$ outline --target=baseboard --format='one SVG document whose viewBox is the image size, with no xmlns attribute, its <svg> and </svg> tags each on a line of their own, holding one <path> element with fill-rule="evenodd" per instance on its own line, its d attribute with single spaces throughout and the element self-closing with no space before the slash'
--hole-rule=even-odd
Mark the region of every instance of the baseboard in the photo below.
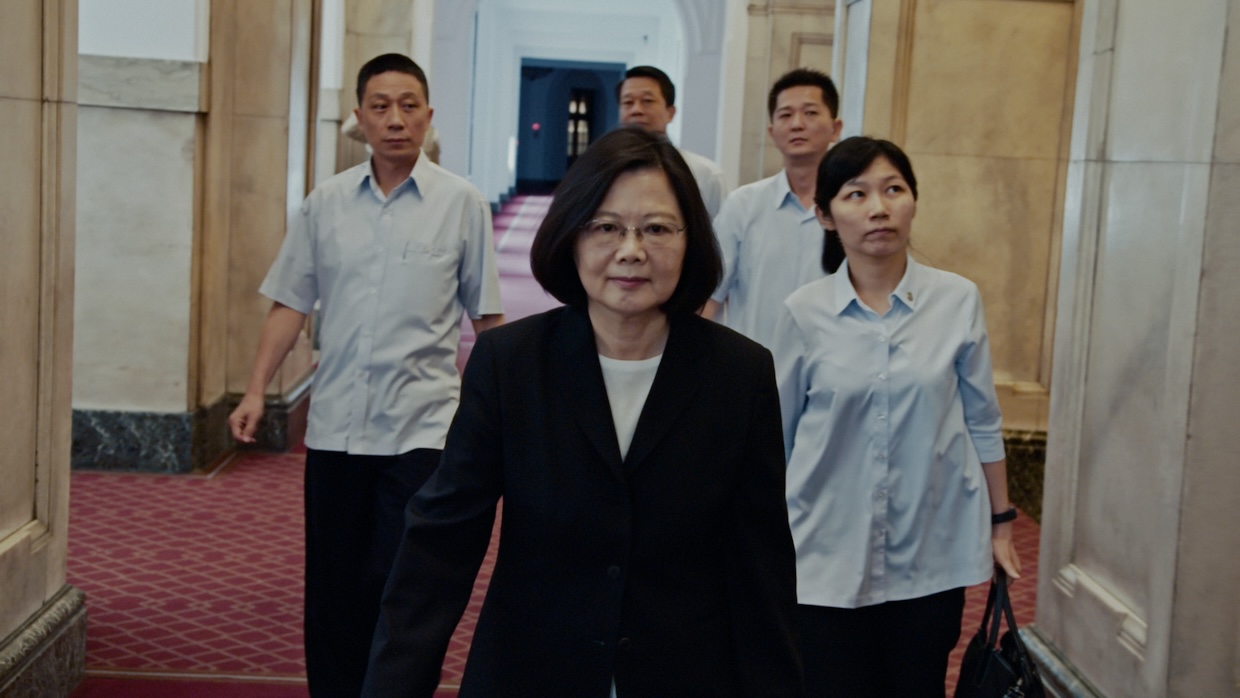
<svg viewBox="0 0 1240 698">
<path fill-rule="evenodd" d="M 86 620 L 85 593 L 67 584 L 28 621 L 0 644 L 0 698 L 31 696 L 62 698 L 68 696 L 84 677 L 86 645 Z"/>
<path fill-rule="evenodd" d="M 71 467 L 76 470 L 93 470 L 182 474 L 208 470 L 239 446 L 231 438 L 227 424 L 227 417 L 240 401 L 241 395 L 229 394 L 192 412 L 170 413 L 73 409 Z M 288 396 L 268 399 L 264 419 L 256 436 L 258 442 L 242 450 L 286 451 L 304 442 L 309 400 L 309 380 Z"/>
<path fill-rule="evenodd" d="M 1019 629 L 1020 636 L 1038 666 L 1047 695 L 1053 698 L 1103 698 L 1102 694 L 1092 687 L 1058 651 L 1042 637 L 1035 624 Z"/>
</svg>

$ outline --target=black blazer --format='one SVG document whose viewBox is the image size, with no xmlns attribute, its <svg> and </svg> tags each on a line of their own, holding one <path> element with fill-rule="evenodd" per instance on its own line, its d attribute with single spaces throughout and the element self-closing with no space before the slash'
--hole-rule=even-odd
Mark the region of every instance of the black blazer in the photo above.
<svg viewBox="0 0 1240 698">
<path fill-rule="evenodd" d="M 461 401 L 438 470 L 409 503 L 404 536 L 385 592 L 364 692 L 368 696 L 432 696 L 450 636 L 464 609 L 491 534 L 497 500 L 504 498 L 500 544 L 495 569 L 476 629 L 460 692 L 461 698 L 511 696 L 607 697 L 614 676 L 619 696 L 800 696 L 801 671 L 795 631 L 795 555 L 786 514 L 782 433 L 772 359 L 768 350 L 736 333 L 695 316 L 674 320 L 661 362 L 626 459 L 621 460 L 591 325 L 584 311 L 561 308 L 482 333 L 465 371 Z"/>
</svg>

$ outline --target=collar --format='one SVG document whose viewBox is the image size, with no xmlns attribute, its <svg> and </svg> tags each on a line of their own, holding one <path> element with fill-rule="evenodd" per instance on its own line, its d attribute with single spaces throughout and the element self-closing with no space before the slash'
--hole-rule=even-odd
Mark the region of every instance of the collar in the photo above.
<svg viewBox="0 0 1240 698">
<path fill-rule="evenodd" d="M 429 177 L 430 167 L 427 163 L 428 159 L 422 151 L 419 155 L 408 177 L 391 190 L 388 198 L 399 193 L 406 186 L 406 182 L 412 181 L 411 189 L 423 198 Z M 373 158 L 368 158 L 366 162 L 357 168 L 355 187 L 360 187 L 364 186 L 375 193 L 380 199 L 384 198 L 381 190 L 378 186 L 373 167 Z"/>
<path fill-rule="evenodd" d="M 774 208 L 779 209 L 789 204 L 808 217 L 814 217 L 813 207 L 806 209 L 792 191 L 788 179 L 786 169 L 781 169 L 774 177 L 773 195 L 772 202 Z"/>
<path fill-rule="evenodd" d="M 902 278 L 891 293 L 892 305 L 899 304 L 906 306 L 910 311 L 915 311 L 924 296 L 925 288 L 925 277 L 922 266 L 911 257 L 907 256 L 906 270 Z M 837 271 L 831 276 L 833 293 L 829 310 L 835 315 L 841 315 L 852 303 L 861 308 L 861 302 L 848 275 L 848 262 L 846 258 Z"/>
</svg>

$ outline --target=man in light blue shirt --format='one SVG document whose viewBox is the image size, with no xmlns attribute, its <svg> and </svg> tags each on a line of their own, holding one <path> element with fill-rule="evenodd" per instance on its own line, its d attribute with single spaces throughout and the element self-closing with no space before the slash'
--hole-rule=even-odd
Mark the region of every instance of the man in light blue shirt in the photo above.
<svg viewBox="0 0 1240 698">
<path fill-rule="evenodd" d="M 616 91 L 620 109 L 619 119 L 622 125 L 642 128 L 649 132 L 665 136 L 667 126 L 676 114 L 674 85 L 664 72 L 652 66 L 636 66 L 627 70 L 624 78 L 617 86 Z M 718 213 L 727 193 L 721 168 L 708 158 L 686 150 L 678 148 L 695 179 L 707 210 L 712 218 Z"/>
<path fill-rule="evenodd" d="M 488 204 L 471 185 L 421 156 L 421 146 L 432 116 L 424 72 L 403 54 L 385 54 L 369 61 L 358 74 L 356 117 L 373 153 L 369 161 L 331 177 L 309 195 L 293 219 L 278 256 L 259 291 L 272 300 L 245 395 L 228 421 L 235 439 L 249 444 L 262 415 L 265 390 L 318 302 L 322 313 L 320 362 L 314 378 L 306 439 L 306 575 L 305 636 L 308 684 L 314 695 L 359 695 L 383 587 L 402 532 L 404 505 L 435 468 L 460 394 L 456 364 L 461 316 L 467 311 L 478 333 L 503 321 Z"/>
<path fill-rule="evenodd" d="M 769 134 L 783 157 L 784 169 L 773 176 L 739 188 L 728 197 L 713 223 L 724 261 L 724 278 L 702 314 L 713 319 L 727 303 L 725 325 L 768 347 L 772 345 L 775 320 L 786 297 L 794 290 L 825 275 L 821 267 L 824 232 L 815 217 L 813 200 L 819 163 L 831 145 L 839 138 L 843 123 L 836 118 L 840 97 L 830 77 L 816 70 L 801 68 L 786 73 L 773 84 L 768 97 Z"/>
</svg>

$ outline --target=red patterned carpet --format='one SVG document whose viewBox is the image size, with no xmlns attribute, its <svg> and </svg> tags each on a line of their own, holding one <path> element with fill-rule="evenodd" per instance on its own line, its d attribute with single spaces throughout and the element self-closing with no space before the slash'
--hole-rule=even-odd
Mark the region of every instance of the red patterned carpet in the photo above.
<svg viewBox="0 0 1240 698">
<path fill-rule="evenodd" d="M 301 624 L 303 545 L 302 520 L 303 456 L 292 454 L 244 454 L 208 475 L 182 476 L 80 472 L 72 473 L 68 581 L 86 592 L 88 613 L 87 678 L 73 694 L 74 698 L 113 698 L 182 697 L 290 698 L 306 696 Z M 549 201 L 548 197 L 517 197 L 494 219 L 506 315 L 512 320 L 556 305 L 528 275 L 528 245 Z M 477 616 L 494 561 L 494 545 L 483 564 L 474 595 L 448 650 L 438 696 L 455 696 Z M 1012 591 L 1019 623 L 1032 623 L 1035 603 L 1038 526 L 1023 516 L 1016 524 L 1017 545 L 1027 573 Z M 969 590 L 962 636 L 948 677 L 954 687 L 960 652 L 980 621 L 986 587 Z M 463 354 L 472 346 L 472 331 L 464 333 Z"/>
</svg>

